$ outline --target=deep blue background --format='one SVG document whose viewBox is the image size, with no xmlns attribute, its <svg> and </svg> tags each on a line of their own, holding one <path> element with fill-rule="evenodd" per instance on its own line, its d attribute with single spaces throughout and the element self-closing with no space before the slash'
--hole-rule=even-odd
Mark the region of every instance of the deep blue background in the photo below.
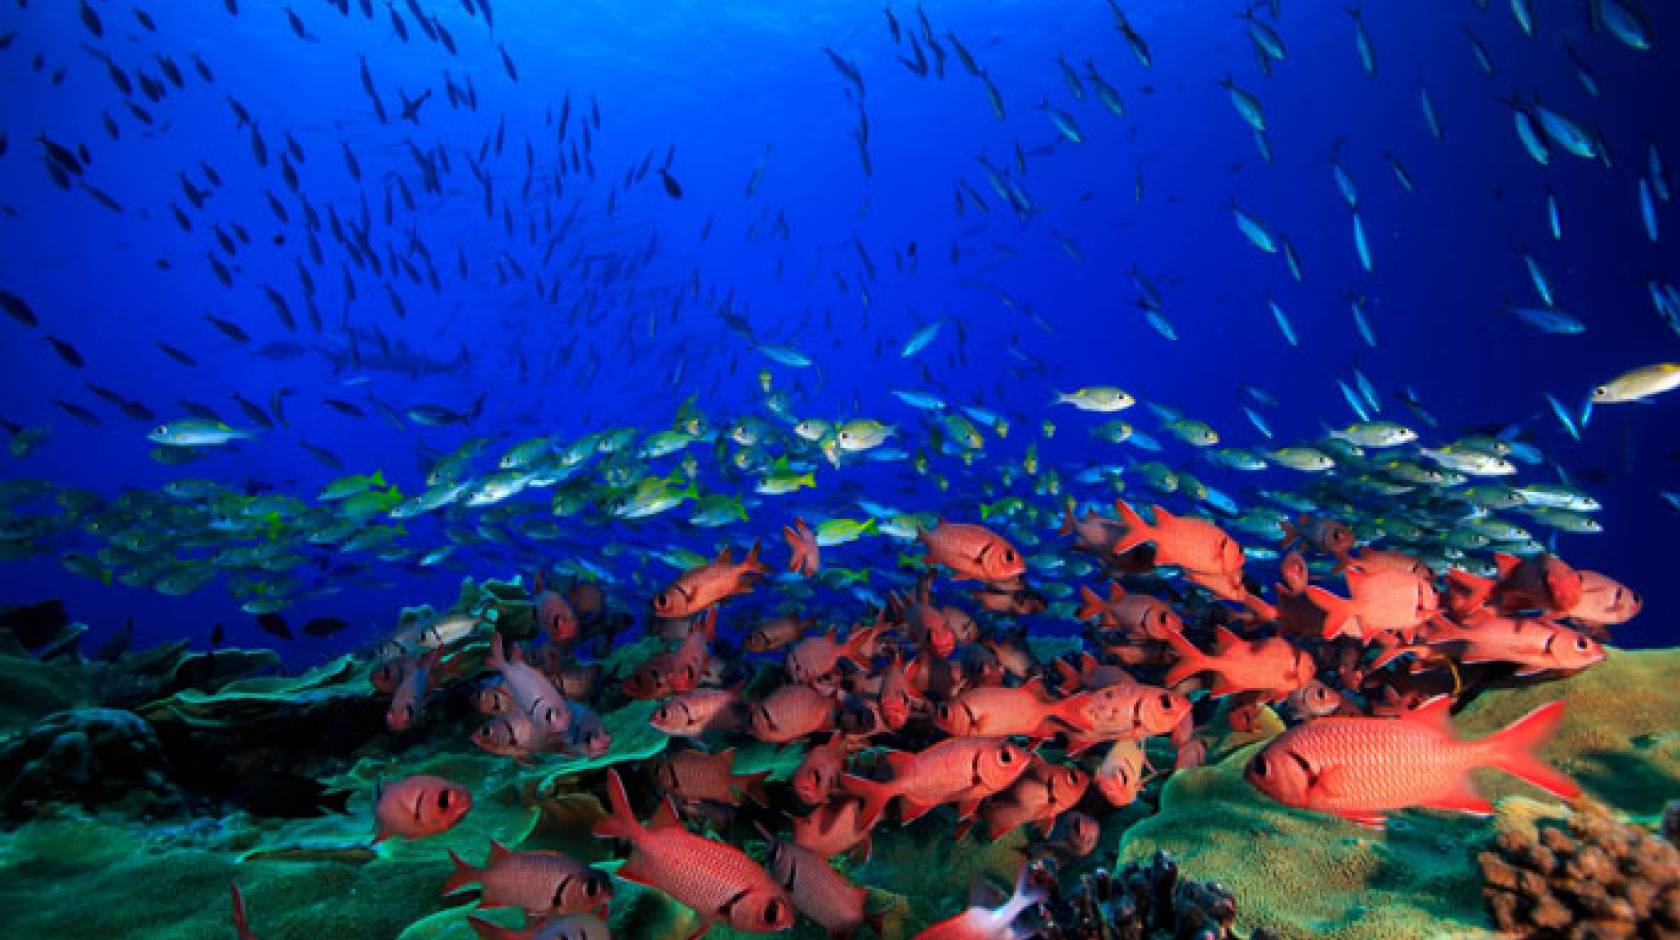
<svg viewBox="0 0 1680 940">
<path fill-rule="evenodd" d="M 1646 614 L 1620 634 L 1630 644 L 1672 643 L 1674 518 L 1658 491 L 1679 488 L 1677 401 L 1599 409 L 1583 444 L 1569 441 L 1545 411 L 1542 391 L 1577 402 L 1588 387 L 1633 366 L 1676 357 L 1680 344 L 1652 309 L 1645 282 L 1680 279 L 1673 249 L 1680 213 L 1660 205 L 1663 242 L 1645 239 L 1635 193 L 1649 141 L 1680 162 L 1672 104 L 1680 69 L 1670 47 L 1680 23 L 1670 4 L 1646 4 L 1656 49 L 1641 54 L 1589 29 L 1581 2 L 1535 2 L 1540 38 L 1523 38 L 1505 3 L 1373 4 L 1364 14 L 1380 67 L 1374 79 L 1361 72 L 1349 17 L 1337 6 L 1286 0 L 1279 25 L 1289 56 L 1263 79 L 1235 3 L 1127 4 L 1156 61 L 1147 71 L 1128 52 L 1103 1 L 926 5 L 937 37 L 955 31 L 1004 91 L 1008 122 L 994 120 L 982 86 L 950 56 L 944 80 L 917 78 L 899 64 L 881 12 L 867 4 L 499 2 L 493 36 L 454 0 L 427 2 L 461 47 L 453 57 L 419 35 L 397 42 L 382 4 L 371 22 L 310 0 L 293 4 L 317 42 L 296 39 L 278 6 L 244 0 L 236 18 L 216 0 L 145 3 L 160 31 L 140 30 L 123 3 L 93 3 L 107 26 L 101 48 L 130 70 L 167 52 L 188 72 L 188 87 L 149 107 L 159 125 L 149 131 L 127 114 L 70 2 L 0 9 L 0 33 L 19 33 L 0 59 L 8 150 L 1 160 L 0 285 L 31 300 L 47 332 L 76 344 L 89 363 L 76 371 L 16 322 L 0 322 L 7 371 L 0 416 L 53 430 L 41 452 L 2 471 L 113 493 L 188 476 L 264 481 L 307 496 L 337 474 L 304 454 L 299 439 L 334 450 L 350 472 L 381 468 L 407 493 L 421 486 L 420 445 L 444 451 L 472 433 L 526 437 L 627 425 L 662 428 L 683 396 L 722 417 L 753 406 L 761 357 L 713 316 L 729 295 L 765 341 L 793 344 L 818 359 L 821 371 L 774 368 L 779 386 L 802 385 L 801 414 L 913 418 L 888 390 L 924 384 L 897 349 L 921 322 L 951 320 L 923 357 L 944 392 L 1038 423 L 1053 388 L 1109 382 L 1212 422 L 1232 444 L 1257 444 L 1233 394 L 1241 382 L 1263 386 L 1283 401 L 1271 418 L 1281 437 L 1306 437 L 1351 418 L 1334 383 L 1357 361 L 1404 421 L 1394 391 L 1410 384 L 1443 422 L 1443 433 L 1530 419 L 1534 440 L 1603 499 L 1606 535 L 1562 537 L 1566 558 L 1613 574 L 1648 595 Z M 449 359 L 465 343 L 471 366 L 418 382 L 386 373 L 348 389 L 316 358 L 268 361 L 251 350 L 286 333 L 260 290 L 274 283 L 302 318 L 294 260 L 305 253 L 296 209 L 274 162 L 260 170 L 224 99 L 231 94 L 250 108 L 276 156 L 288 130 L 306 150 L 302 189 L 316 207 L 351 215 L 365 192 L 380 247 L 423 239 L 445 284 L 440 296 L 399 280 L 409 316 L 396 320 L 377 281 L 361 273 L 346 315 L 333 242 L 316 280 L 329 333 L 344 316 Z M 56 554 L 0 566 L 0 602 L 67 595 L 73 615 L 104 631 L 133 616 L 145 637 L 203 634 L 223 621 L 233 642 L 267 642 L 216 585 L 182 599 L 94 585 L 63 572 Z M 292 387 L 288 428 L 179 470 L 148 461 L 145 427 L 91 398 L 82 382 L 111 386 L 174 418 L 181 398 L 209 403 L 242 424 L 232 392 L 265 404 L 276 386 Z M 384 633 L 400 604 L 449 600 L 462 573 L 504 575 L 513 559 L 459 553 L 460 564 L 378 586 L 361 580 L 290 615 L 341 614 L 357 625 L 332 646 Z M 1555 151 L 1548 169 L 1523 154 L 1501 98 L 1519 90 L 1603 132 L 1615 169 Z M 518 200 L 528 136 L 546 177 L 555 131 L 543 121 L 570 91 L 573 138 L 593 96 L 603 116 L 592 155 L 598 178 Z M 579 222 L 542 276 L 563 283 L 557 305 L 492 277 L 494 259 L 510 253 L 533 275 L 542 257 L 523 235 L 529 212 L 563 217 L 577 199 Z M 328 410 L 324 396 L 357 401 L 368 391 L 401 407 L 428 400 L 459 409 L 488 394 L 477 428 L 400 429 Z M 1497 310 L 1501 299 L 1534 301 L 1519 250 L 1542 262 L 1562 305 L 1590 324 L 1581 337 L 1540 336 Z M 33 136 L 90 146 L 89 180 L 122 201 L 122 216 L 49 184 Z M 1240 237 L 1225 207 L 1232 198 L 1294 242 L 1307 272 L 1303 284 Z M 857 109 L 820 49 L 827 44 L 858 64 L 866 80 L 873 178 L 863 177 L 851 135 Z M 1029 153 L 1024 183 L 1042 212 L 1024 223 L 1005 211 L 975 160 L 1011 164 L 1017 143 Z M 1091 59 L 1128 105 L 1124 120 L 1069 96 L 1054 62 Z M 1361 272 L 1327 156 L 1341 138 L 1340 159 L 1357 182 L 1376 273 Z M 434 89 L 420 125 L 376 123 L 356 77 L 364 54 L 394 117 L 398 90 Z M 215 282 L 204 260 L 213 221 L 241 220 L 258 244 L 241 250 L 232 291 Z M 1217 80 L 1228 73 L 1264 100 L 1277 162 L 1265 165 Z M 506 119 L 495 222 L 486 222 L 466 158 Z M 185 235 L 166 207 L 203 160 L 225 181 Z M 565 264 L 575 253 L 641 255 L 655 237 L 651 260 L 614 284 L 591 283 Z M 656 166 L 672 143 L 684 200 L 668 200 L 652 172 L 607 208 L 609 189 L 651 151 Z M 1134 307 L 1133 265 L 1155 281 L 1181 340 L 1163 341 Z M 444 196 L 422 196 L 406 140 L 450 149 Z M 1046 462 L 1094 460 L 1080 422 L 1061 412 Z M 421 203 L 387 231 L 379 222 L 389 173 L 402 173 Z M 896 473 L 861 466 L 824 479 L 903 500 Z M 1342 297 L 1364 292 L 1381 346 L 1363 347 Z M 1070 146 L 1035 105 L 1046 98 L 1077 117 L 1087 142 Z M 441 70 L 477 87 L 478 113 L 448 109 Z M 1567 38 L 1597 74 L 1605 98 L 1589 98 L 1561 49 Z M 992 213 L 953 216 L 957 178 L 985 194 Z M 1427 83 L 1446 131 L 1443 143 L 1428 136 L 1418 105 L 1418 81 Z M 975 496 L 925 493 L 911 506 L 963 516 Z M 879 273 L 865 314 L 853 236 L 866 245 Z M 1288 310 L 1304 343 L 1289 349 L 1266 311 L 1271 297 Z M 201 316 L 233 318 L 254 335 L 250 348 L 223 339 Z M 1016 378 L 1010 346 L 1049 363 L 1048 378 Z M 54 397 L 95 408 L 105 426 L 88 428 L 54 408 Z M 1491 79 L 1476 69 L 1463 27 L 1477 33 L 1498 67 Z M 1413 174 L 1418 191 L 1404 193 L 1381 156 L 1390 149 Z M 1557 191 L 1566 237 L 1549 238 L 1543 198 Z M 189 350 L 202 364 L 184 369 L 153 347 L 156 338 Z M 891 257 L 914 239 L 921 259 L 913 274 L 895 270 Z M 294 209 L 289 227 L 268 214 L 265 185 Z M 605 545 L 622 531 L 575 532 L 567 547 Z M 742 194 L 767 145 L 774 145 L 756 197 Z M 361 157 L 361 187 L 345 173 L 340 139 Z M 676 540 L 672 526 L 630 535 L 640 545 Z M 1202 465 L 1196 474 L 1233 492 L 1245 484 Z M 593 290 L 594 315 L 571 323 L 566 312 Z M 772 538 L 781 511 L 756 515 L 752 529 Z M 516 239 L 502 232 L 502 196 L 514 201 Z M 1024 447 L 1025 432 L 991 448 L 998 461 Z M 192 76 L 193 52 L 215 69 L 214 86 Z M 497 41 L 517 60 L 519 83 L 502 73 Z M 1070 260 L 1051 233 L 1076 242 L 1085 260 Z M 123 127 L 115 143 L 100 128 L 104 111 Z M 697 276 L 702 299 L 671 302 Z M 1027 306 L 1055 327 L 1048 335 L 1022 314 Z M 895 6 L 906 32 L 916 28 L 914 8 Z M 300 638 L 300 659 L 330 644 Z M 712 534 L 679 540 L 709 551 Z M 458 245 L 473 273 L 455 275 Z M 770 233 L 779 212 L 790 237 Z"/>
</svg>

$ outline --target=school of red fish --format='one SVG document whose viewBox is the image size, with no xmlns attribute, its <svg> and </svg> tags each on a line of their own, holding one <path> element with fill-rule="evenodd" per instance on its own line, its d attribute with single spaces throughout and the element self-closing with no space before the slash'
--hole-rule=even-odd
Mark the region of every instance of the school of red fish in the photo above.
<svg viewBox="0 0 1680 940">
<path fill-rule="evenodd" d="M 387 721 L 397 731 L 420 721 L 428 694 L 442 683 L 472 683 L 485 723 L 472 737 L 478 748 L 525 762 L 556 752 L 602 755 L 613 745 L 592 703 L 607 697 L 659 700 L 651 724 L 680 742 L 626 776 L 609 770 L 597 835 L 629 850 L 612 876 L 558 852 L 512 851 L 492 842 L 482 868 L 456 856 L 441 891 L 448 896 L 477 885 L 482 907 L 522 908 L 528 926 L 515 930 L 470 918 L 482 938 L 605 938 L 614 878 L 653 887 L 693 910 L 703 933 L 716 923 L 747 932 L 785 931 L 801 916 L 842 938 L 879 923 L 866 891 L 829 865 L 835 855 L 868 856 L 872 830 L 893 814 L 902 826 L 949 805 L 961 839 L 973 828 L 993 840 L 1026 826 L 1031 837 L 1017 890 L 1001 907 L 972 906 L 918 934 L 948 940 L 1026 936 L 1040 881 L 1100 844 L 1102 806 L 1127 806 L 1155 776 L 1144 742 L 1165 737 L 1177 771 L 1207 760 L 1208 738 L 1196 732 L 1217 718 L 1238 731 L 1259 728 L 1264 708 L 1287 715 L 1290 726 L 1251 756 L 1245 779 L 1275 801 L 1380 828 L 1393 812 L 1417 808 L 1488 814 L 1469 772 L 1491 766 L 1566 800 L 1580 788 L 1535 755 L 1562 718 L 1557 701 L 1478 741 L 1456 736 L 1448 712 L 1485 688 L 1569 676 L 1604 659 L 1608 630 L 1639 613 L 1640 595 L 1601 573 L 1574 569 L 1555 555 L 1497 556 L 1497 577 L 1433 571 L 1407 554 L 1359 546 L 1354 531 L 1334 520 L 1304 517 L 1292 528 L 1271 601 L 1244 571 L 1244 548 L 1213 523 L 1153 508 L 1147 517 L 1120 501 L 1114 517 L 1068 515 L 1061 533 L 1108 569 L 1107 592 L 1082 587 L 1084 631 L 1061 656 L 1042 662 L 1009 619 L 1043 609 L 1027 584 L 1024 558 L 1000 535 L 979 525 L 944 522 L 920 533 L 927 571 L 916 586 L 842 632 L 790 614 L 731 631 L 719 608 L 752 591 L 771 573 L 757 546 L 738 562 L 729 552 L 683 573 L 650 600 L 648 631 L 671 644 L 611 686 L 578 655 L 590 634 L 612 633 L 604 594 L 590 582 L 560 590 L 537 581 L 533 607 L 544 637 L 533 653 L 495 633 L 481 677 L 452 654 L 479 626 L 473 617 L 448 617 L 393 638 L 372 681 L 392 698 Z M 383 785 L 376 797 L 376 838 L 420 839 L 449 829 L 472 809 L 471 792 L 447 780 L 417 776 Z M 785 785 L 733 769 L 734 743 L 804 744 L 803 760 Z M 732 832 L 730 808 L 750 805 L 783 810 L 790 832 L 757 825 L 764 861 L 705 831 Z M 810 577 L 821 567 L 820 548 L 802 524 L 786 529 L 791 577 Z M 967 586 L 982 615 L 933 600 L 936 575 Z M 1179 591 L 1158 569 L 1172 569 L 1208 593 Z M 251 937 L 235 888 L 236 922 Z"/>
</svg>

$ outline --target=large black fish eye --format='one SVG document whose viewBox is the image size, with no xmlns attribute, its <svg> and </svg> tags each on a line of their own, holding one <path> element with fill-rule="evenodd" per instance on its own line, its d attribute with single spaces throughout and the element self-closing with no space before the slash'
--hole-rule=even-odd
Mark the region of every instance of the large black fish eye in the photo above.
<svg viewBox="0 0 1680 940">
<path fill-rule="evenodd" d="M 450 790 L 445 789 L 439 791 L 437 800 L 439 808 L 446 810 L 449 808 L 452 795 Z"/>
<path fill-rule="evenodd" d="M 999 762 L 1006 766 L 1012 764 L 1014 760 L 1013 748 L 1007 747 L 999 753 Z"/>
<path fill-rule="evenodd" d="M 600 892 L 601 886 L 597 878 L 592 876 L 585 882 L 585 892 L 586 896 L 592 898 L 597 896 Z"/>
<path fill-rule="evenodd" d="M 662 609 L 667 608 L 671 605 L 671 602 L 668 593 L 662 592 L 655 597 L 654 602 L 655 606 Z"/>
<path fill-rule="evenodd" d="M 1257 755 L 1252 761 L 1250 765 L 1250 769 L 1256 777 L 1264 778 L 1268 776 L 1269 769 L 1267 760 L 1264 755 Z"/>
<path fill-rule="evenodd" d="M 1593 393 L 1594 395 L 1603 396 L 1608 394 L 1608 388 L 1602 385 L 1595 388 Z"/>
<path fill-rule="evenodd" d="M 1170 693 L 1162 692 L 1159 697 L 1159 705 L 1165 711 L 1171 711 L 1174 707 L 1173 701 Z"/>
<path fill-rule="evenodd" d="M 1015 550 L 1006 548 L 1003 554 L 1004 560 L 1007 562 L 1013 562 L 1016 558 Z"/>
<path fill-rule="evenodd" d="M 942 721 L 949 721 L 951 716 L 951 711 L 949 705 L 945 703 L 941 703 L 937 708 L 937 717 Z"/>
<path fill-rule="evenodd" d="M 1589 649 L 1589 643 L 1586 637 L 1576 637 L 1575 644 L 1576 649 L 1584 652 Z"/>
<path fill-rule="evenodd" d="M 767 905 L 764 912 L 764 922 L 767 924 L 773 924 L 778 923 L 781 919 L 783 911 L 782 902 L 778 899 L 772 899 Z"/>
</svg>

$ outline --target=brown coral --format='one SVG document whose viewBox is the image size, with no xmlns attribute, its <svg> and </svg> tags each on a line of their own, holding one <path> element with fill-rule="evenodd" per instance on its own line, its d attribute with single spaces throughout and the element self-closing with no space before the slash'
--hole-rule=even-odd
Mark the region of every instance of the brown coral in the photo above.
<svg viewBox="0 0 1680 940">
<path fill-rule="evenodd" d="M 1533 838 L 1517 832 L 1504 832 L 1477 860 L 1484 877 L 1484 896 L 1499 929 L 1534 939 L 1680 938 L 1680 848 L 1643 828 L 1619 822 L 1600 806 L 1588 804 L 1570 815 L 1564 824 L 1544 823 Z"/>
</svg>

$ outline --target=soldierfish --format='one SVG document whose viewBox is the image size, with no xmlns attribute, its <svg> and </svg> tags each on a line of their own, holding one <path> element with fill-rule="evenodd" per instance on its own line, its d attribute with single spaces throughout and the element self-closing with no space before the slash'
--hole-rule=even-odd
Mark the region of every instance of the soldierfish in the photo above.
<svg viewBox="0 0 1680 940">
<path fill-rule="evenodd" d="M 864 800 L 860 823 L 869 828 L 893 798 L 901 798 L 900 819 L 907 824 L 944 802 L 975 803 L 1012 785 L 1026 769 L 1030 761 L 1023 750 L 1002 740 L 983 738 L 947 738 L 916 754 L 889 750 L 884 756 L 893 778 L 882 783 L 847 774 L 841 777 L 842 789 Z M 973 811 L 972 805 L 959 809 L 959 816 Z"/>
<path fill-rule="evenodd" d="M 1536 756 L 1537 749 L 1552 735 L 1562 717 L 1563 701 L 1555 701 L 1534 710 L 1499 732 L 1478 740 L 1461 740 L 1454 735 L 1449 719 L 1452 698 L 1441 695 L 1400 718 L 1324 717 L 1293 727 L 1274 739 L 1251 760 L 1244 775 L 1256 788 L 1286 805 L 1332 813 L 1365 825 L 1382 826 L 1389 812 L 1418 806 L 1490 815 L 1494 807 L 1477 793 L 1468 774 L 1475 769 L 1494 766 L 1560 798 L 1575 799 L 1582 793 L 1574 782 Z"/>
<path fill-rule="evenodd" d="M 616 872 L 619 878 L 658 889 L 693 910 L 707 926 L 720 922 L 743 932 L 773 932 L 791 928 L 795 913 L 790 894 L 744 853 L 735 847 L 688 832 L 680 823 L 670 801 L 664 801 L 646 826 L 636 819 L 618 771 L 608 771 L 609 815 L 593 826 L 596 837 L 628 839 L 632 853 Z"/>
<path fill-rule="evenodd" d="M 749 723 L 752 736 L 767 743 L 788 743 L 821 731 L 832 730 L 835 726 L 835 699 L 808 685 L 795 683 L 783 686 L 749 709 Z"/>
<path fill-rule="evenodd" d="M 1116 508 L 1128 531 L 1113 547 L 1114 554 L 1119 555 L 1146 542 L 1155 544 L 1155 564 L 1161 566 L 1178 566 L 1188 571 L 1212 574 L 1232 574 L 1242 570 L 1244 558 L 1242 547 L 1214 524 L 1199 519 L 1175 517 L 1160 507 L 1152 507 L 1155 519 L 1154 525 L 1145 522 L 1125 501 L 1116 501 Z"/>
<path fill-rule="evenodd" d="M 1127 806 L 1136 799 L 1146 782 L 1145 771 L 1147 759 L 1140 744 L 1129 740 L 1120 740 L 1112 745 L 1093 776 L 1093 781 L 1102 795 L 1115 807 Z"/>
<path fill-rule="evenodd" d="M 650 719 L 650 723 L 654 728 L 673 736 L 696 737 L 711 731 L 738 729 L 745 721 L 746 710 L 739 689 L 695 689 L 670 698 L 661 704 Z"/>
<path fill-rule="evenodd" d="M 472 809 L 472 798 L 468 788 L 436 776 L 416 775 L 388 784 L 382 783 L 376 786 L 374 798 L 375 833 L 374 844 L 396 835 L 410 840 L 445 832 L 455 825 Z"/>
<path fill-rule="evenodd" d="M 940 703 L 934 710 L 934 725 L 952 736 L 995 737 L 1036 734 L 1050 721 L 1075 731 L 1088 731 L 1091 725 L 1084 711 L 1091 693 L 1084 693 L 1058 700 L 1048 695 L 1041 681 L 1036 679 L 1020 687 L 993 686 L 970 689 L 949 701 Z"/>
<path fill-rule="evenodd" d="M 528 921 L 528 926 L 523 929 L 501 927 L 474 916 L 467 916 L 467 922 L 482 940 L 611 940 L 609 924 L 592 914 L 570 914 L 562 916 Z"/>
<path fill-rule="evenodd" d="M 1134 640 L 1165 641 L 1168 634 L 1181 634 L 1183 629 L 1183 619 L 1168 604 L 1157 598 L 1142 594 L 1128 594 L 1118 582 L 1111 582 L 1109 595 L 1106 600 L 1087 587 L 1081 586 L 1080 592 L 1083 603 L 1075 615 L 1081 620 L 1099 618 L 1099 626 L 1105 630 L 1121 630 Z"/>
<path fill-rule="evenodd" d="M 750 592 L 759 577 L 769 570 L 759 559 L 759 546 L 756 542 L 741 563 L 734 562 L 730 550 L 726 547 L 714 561 L 687 570 L 654 597 L 652 607 L 656 616 L 668 619 L 693 615 L 720 601 Z"/>
<path fill-rule="evenodd" d="M 1279 701 L 1314 678 L 1316 669 L 1311 656 L 1280 637 L 1246 641 L 1220 626 L 1216 632 L 1216 651 L 1211 655 L 1203 653 L 1182 636 L 1171 637 L 1168 642 L 1181 658 L 1164 679 L 1166 685 L 1173 686 L 1198 673 L 1211 672 L 1216 675 L 1210 693 L 1219 696 L 1242 692 L 1262 692 L 1267 700 Z"/>
<path fill-rule="evenodd" d="M 790 549 L 789 571 L 808 577 L 816 575 L 820 567 L 820 549 L 815 536 L 807 526 L 803 519 L 795 519 L 795 527 L 783 527 L 783 535 Z"/>
<path fill-rule="evenodd" d="M 869 923 L 877 935 L 882 935 L 882 916 L 867 912 L 868 889 L 851 883 L 827 864 L 826 857 L 795 842 L 776 839 L 766 835 L 768 868 L 775 880 L 787 888 L 797 909 L 835 937 L 851 937 L 865 922 Z"/>
<path fill-rule="evenodd" d="M 492 838 L 489 858 L 483 868 L 476 868 L 466 863 L 450 849 L 449 856 L 455 867 L 440 889 L 443 896 L 453 894 L 474 883 L 481 885 L 480 908 L 517 907 L 534 916 L 552 916 L 593 911 L 608 906 L 613 895 L 609 875 L 559 852 L 511 852 Z"/>
<path fill-rule="evenodd" d="M 1058 816 L 1076 806 L 1083 797 L 1091 782 L 1091 777 L 1077 767 L 1051 763 L 1040 758 L 1034 760 L 1029 768 L 1011 788 L 985 804 L 980 816 L 987 826 L 988 838 L 995 840 L 1022 825 L 1037 825 L 1042 836 L 1050 833 Z"/>
<path fill-rule="evenodd" d="M 551 734 L 565 733 L 570 723 L 571 715 L 565 699 L 547 676 L 524 661 L 520 647 L 515 643 L 510 659 L 506 651 L 502 635 L 498 632 L 492 635 L 491 649 L 485 664 L 487 668 L 500 672 L 506 687 L 519 711 L 531 718 L 534 723 Z"/>
<path fill-rule="evenodd" d="M 1026 572 L 1025 562 L 1018 551 L 999 535 L 982 526 L 947 522 L 941 519 L 933 530 L 918 529 L 917 536 L 927 548 L 927 562 L 950 568 L 956 580 L 979 580 L 991 582 L 1006 582 L 1021 576 Z"/>
<path fill-rule="evenodd" d="M 542 577 L 539 573 L 535 580 L 536 593 L 535 600 L 537 623 L 553 643 L 560 644 L 569 643 L 576 639 L 579 631 L 578 617 L 572 607 L 561 594 L 550 588 L 545 589 Z"/>
<path fill-rule="evenodd" d="M 762 771 L 750 774 L 733 773 L 734 750 L 730 749 L 714 754 L 692 750 L 670 751 L 655 761 L 652 777 L 662 790 L 680 803 L 707 801 L 736 805 L 739 801 L 737 794 L 743 795 L 761 805 L 769 805 L 762 786 L 770 771 Z"/>
</svg>

